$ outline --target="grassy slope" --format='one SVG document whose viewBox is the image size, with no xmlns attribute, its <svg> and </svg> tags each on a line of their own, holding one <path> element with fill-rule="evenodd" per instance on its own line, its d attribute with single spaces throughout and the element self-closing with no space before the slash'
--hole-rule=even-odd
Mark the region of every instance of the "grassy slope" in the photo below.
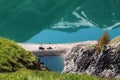
<svg viewBox="0 0 120 80">
<path fill-rule="evenodd" d="M 39 71 L 25 70 L 22 70 L 15 72 L 11 74 L 10 73 L 6 73 L 2 74 L 1 72 L 0 76 L 0 80 L 107 80 L 105 79 L 96 77 L 84 75 L 70 74 L 62 74 L 53 72 Z"/>
<path fill-rule="evenodd" d="M 116 37 L 111 40 L 110 43 L 116 43 L 120 42 L 120 35 Z"/>
<path fill-rule="evenodd" d="M 37 62 L 37 59 L 36 58 L 32 53 L 25 50 L 21 47 L 19 46 L 14 42 L 8 39 L 2 38 L 0 36 L 0 72 L 11 72 L 16 71 L 22 68 L 28 68 L 33 66 L 34 62 Z"/>
<path fill-rule="evenodd" d="M 111 42 L 109 42 L 110 44 L 119 43 L 120 41 L 120 35 L 116 37 L 109 41 Z M 96 44 L 88 46 L 90 48 L 91 47 L 95 47 L 97 45 Z"/>
</svg>

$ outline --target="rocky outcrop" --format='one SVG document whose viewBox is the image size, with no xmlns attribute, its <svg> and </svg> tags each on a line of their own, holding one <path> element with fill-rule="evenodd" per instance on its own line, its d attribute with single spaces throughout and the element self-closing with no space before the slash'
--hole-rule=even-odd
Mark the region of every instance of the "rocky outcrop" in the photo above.
<svg viewBox="0 0 120 80">
<path fill-rule="evenodd" d="M 64 68 L 62 72 L 67 73 L 74 73 L 83 74 L 94 75 L 102 77 L 107 77 L 111 78 L 113 77 L 120 78 L 120 43 L 115 43 L 117 44 L 110 44 L 105 47 L 103 51 L 99 52 L 93 47 L 89 47 L 85 45 L 78 45 L 74 47 L 66 54 L 64 60 L 65 58 L 64 63 Z"/>
</svg>

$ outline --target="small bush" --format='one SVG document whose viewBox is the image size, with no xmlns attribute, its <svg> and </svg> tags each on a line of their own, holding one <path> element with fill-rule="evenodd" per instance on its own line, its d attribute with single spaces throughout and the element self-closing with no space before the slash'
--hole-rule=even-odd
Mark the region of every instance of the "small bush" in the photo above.
<svg viewBox="0 0 120 80">
<path fill-rule="evenodd" d="M 96 45 L 96 49 L 98 49 L 103 50 L 105 46 L 109 43 L 110 39 L 110 37 L 108 33 L 106 32 L 108 31 L 105 31 L 101 38 L 98 40 L 98 44 Z"/>
</svg>

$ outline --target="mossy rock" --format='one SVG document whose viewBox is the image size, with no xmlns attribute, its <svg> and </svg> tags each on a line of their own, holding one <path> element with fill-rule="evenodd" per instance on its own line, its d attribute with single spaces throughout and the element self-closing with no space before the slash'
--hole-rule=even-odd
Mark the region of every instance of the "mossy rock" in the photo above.
<svg viewBox="0 0 120 80">
<path fill-rule="evenodd" d="M 7 39 L 0 37 L 0 72 L 11 72 L 16 71 L 22 68 L 33 69 L 46 70 L 46 69 L 42 63 L 39 63 L 41 62 L 37 60 L 37 59 L 31 52 L 27 51 L 20 46 L 18 46 L 15 42 L 8 39 Z"/>
</svg>

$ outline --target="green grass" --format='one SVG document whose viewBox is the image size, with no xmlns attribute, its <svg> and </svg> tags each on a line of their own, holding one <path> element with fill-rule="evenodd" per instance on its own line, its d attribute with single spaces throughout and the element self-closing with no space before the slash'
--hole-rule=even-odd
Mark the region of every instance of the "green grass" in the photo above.
<svg viewBox="0 0 120 80">
<path fill-rule="evenodd" d="M 116 43 L 120 42 L 120 35 L 116 37 L 111 40 L 110 43 Z"/>
<path fill-rule="evenodd" d="M 33 63 L 38 61 L 37 60 L 37 59 L 32 53 L 25 50 L 20 46 L 18 46 L 15 42 L 8 39 L 7 39 L 0 37 L 0 72 L 11 72 L 16 71 L 22 68 L 26 68 L 34 66 Z"/>
<path fill-rule="evenodd" d="M 107 80 L 104 78 L 100 78 L 93 76 L 82 75 L 74 74 L 65 74 L 67 73 L 62 74 L 53 72 L 41 71 L 39 71 L 31 70 L 22 69 L 16 72 L 10 73 L 3 73 L 5 74 L 1 73 L 0 76 L 0 80 Z M 108 80 L 110 80 L 109 78 Z"/>
<path fill-rule="evenodd" d="M 120 41 L 120 35 L 116 37 L 109 41 L 111 42 L 109 42 L 110 44 L 119 43 Z M 89 48 L 93 48 L 98 44 L 94 44 L 89 46 L 87 47 Z"/>
</svg>

